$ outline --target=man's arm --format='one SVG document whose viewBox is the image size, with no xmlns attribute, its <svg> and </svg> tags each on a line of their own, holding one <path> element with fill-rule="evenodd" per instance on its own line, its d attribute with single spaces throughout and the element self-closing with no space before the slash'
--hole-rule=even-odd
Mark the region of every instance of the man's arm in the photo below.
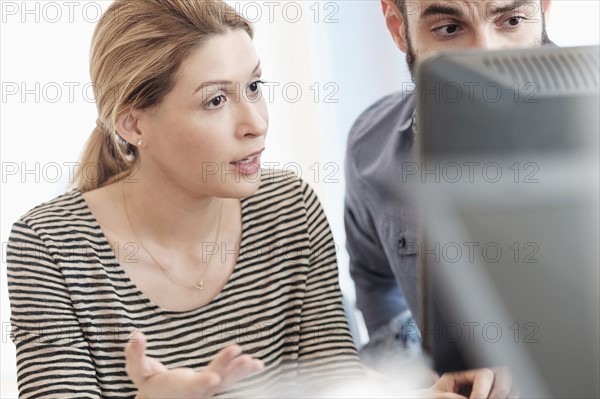
<svg viewBox="0 0 600 399">
<path fill-rule="evenodd" d="M 388 258 L 399 254 L 390 253 L 390 240 L 398 240 L 400 236 L 398 221 L 387 218 L 386 214 L 396 214 L 398 203 L 393 210 L 385 200 L 395 191 L 388 192 L 391 186 L 379 186 L 395 176 L 396 161 L 395 154 L 401 157 L 407 156 L 412 145 L 410 123 L 415 105 L 402 93 L 396 93 L 380 100 L 364 111 L 354 124 L 349 134 L 345 165 L 346 186 L 345 211 L 346 244 L 350 259 L 350 273 L 354 281 L 357 298 L 357 306 L 362 313 L 369 333 L 369 344 L 361 350 L 361 360 L 372 367 L 376 367 L 382 358 L 404 359 L 420 351 L 420 336 L 399 281 L 398 271 L 393 265 L 397 259 Z"/>
<path fill-rule="evenodd" d="M 374 177 L 374 172 L 383 166 L 393 176 L 393 164 L 388 165 L 391 151 L 395 153 L 395 148 L 402 144 L 396 142 L 403 137 L 402 130 L 408 126 L 413 114 L 414 106 L 413 101 L 408 101 L 404 93 L 396 93 L 381 99 L 369 107 L 358 117 L 349 133 L 345 161 L 345 173 L 346 183 L 344 216 L 346 235 L 346 245 L 350 260 L 350 273 L 354 281 L 357 297 L 357 305 L 363 315 L 369 334 L 372 335 L 377 329 L 390 323 L 393 318 L 405 311 L 408 307 L 389 260 L 384 250 L 383 219 L 386 204 L 379 203 L 381 181 Z M 382 176 L 386 175 L 382 169 Z"/>
<path fill-rule="evenodd" d="M 405 301 L 396 281 L 378 237 L 374 224 L 366 208 L 366 204 L 361 203 L 360 195 L 347 190 L 345 204 L 345 216 L 346 244 L 350 260 L 350 273 L 355 285 L 357 300 L 357 306 L 363 315 L 369 334 L 373 334 L 377 329 L 387 324 L 397 315 L 406 309 Z"/>
</svg>

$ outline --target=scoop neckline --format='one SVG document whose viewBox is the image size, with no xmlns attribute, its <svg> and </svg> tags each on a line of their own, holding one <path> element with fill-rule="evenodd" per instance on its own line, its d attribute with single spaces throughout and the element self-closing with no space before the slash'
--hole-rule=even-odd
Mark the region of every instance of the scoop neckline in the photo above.
<svg viewBox="0 0 600 399">
<path fill-rule="evenodd" d="M 239 273 L 241 267 L 240 265 L 245 254 L 245 246 L 241 245 L 246 241 L 247 230 L 246 211 L 245 206 L 246 198 L 240 199 L 240 203 L 242 224 L 241 228 L 240 249 L 236 263 L 226 283 L 218 294 L 207 303 L 196 308 L 183 311 L 172 310 L 161 307 L 152 301 L 131 279 L 119 261 L 107 237 L 90 207 L 81 190 L 75 188 L 74 190 L 84 204 L 86 213 L 91 218 L 95 228 L 100 232 L 100 237 L 101 241 L 99 245 L 108 247 L 110 252 L 111 257 L 110 262 L 115 265 L 121 277 L 126 281 L 127 285 L 136 290 L 136 295 L 144 301 L 145 305 L 162 314 L 184 315 L 196 313 L 210 308 L 220 301 L 224 292 L 226 292 Z"/>
</svg>

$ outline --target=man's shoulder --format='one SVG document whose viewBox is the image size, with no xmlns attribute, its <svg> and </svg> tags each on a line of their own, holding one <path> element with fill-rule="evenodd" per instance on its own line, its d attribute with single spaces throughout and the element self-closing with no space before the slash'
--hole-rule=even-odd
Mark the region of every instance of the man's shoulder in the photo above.
<svg viewBox="0 0 600 399">
<path fill-rule="evenodd" d="M 414 92 L 396 92 L 380 99 L 371 105 L 364 111 L 360 115 L 356 120 L 351 129 L 349 136 L 349 146 L 355 141 L 361 140 L 363 136 L 375 131 L 386 133 L 390 133 L 396 130 L 396 127 L 411 119 L 415 108 L 414 96 Z"/>
<path fill-rule="evenodd" d="M 401 153 L 409 153 L 412 145 L 412 122 L 415 109 L 415 92 L 398 92 L 382 98 L 366 109 L 355 122 L 349 133 L 346 152 L 345 169 L 348 187 L 352 186 L 358 180 L 368 179 L 366 171 L 377 170 L 381 171 L 389 169 Z"/>
</svg>

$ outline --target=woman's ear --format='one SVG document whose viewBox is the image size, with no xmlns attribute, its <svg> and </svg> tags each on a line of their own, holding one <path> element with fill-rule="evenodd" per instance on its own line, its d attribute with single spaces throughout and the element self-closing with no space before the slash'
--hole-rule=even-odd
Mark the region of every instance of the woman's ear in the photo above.
<svg viewBox="0 0 600 399">
<path fill-rule="evenodd" d="M 139 111 L 135 110 L 131 110 L 122 114 L 118 117 L 117 122 L 115 128 L 120 137 L 129 143 L 135 146 L 138 146 L 142 137 L 142 133 L 138 127 L 138 121 L 140 116 Z"/>
<path fill-rule="evenodd" d="M 405 26 L 406 22 L 395 1 L 396 0 L 381 0 L 381 4 L 387 28 L 398 48 L 402 51 L 406 53 L 407 49 L 407 41 L 406 34 L 407 34 Z"/>
</svg>

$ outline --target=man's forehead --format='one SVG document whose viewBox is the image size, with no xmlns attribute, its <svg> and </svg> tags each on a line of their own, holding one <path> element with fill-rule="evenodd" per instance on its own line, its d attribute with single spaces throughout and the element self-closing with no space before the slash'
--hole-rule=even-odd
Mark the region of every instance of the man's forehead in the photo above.
<svg viewBox="0 0 600 399">
<path fill-rule="evenodd" d="M 505 8 L 514 5 L 519 5 L 538 4 L 540 0 L 406 0 L 405 2 L 407 9 L 420 10 L 428 8 L 428 7 L 437 5 L 451 7 L 478 8 L 484 8 L 493 10 Z"/>
<path fill-rule="evenodd" d="M 540 0 L 405 0 L 405 3 L 408 5 L 418 6 L 422 8 L 428 6 L 432 4 L 441 4 L 450 5 L 478 7 L 478 6 L 493 7 L 502 7 L 514 3 L 526 3 L 537 2 Z"/>
<path fill-rule="evenodd" d="M 479 14 L 483 12 L 487 15 L 510 11 L 519 7 L 535 8 L 540 5 L 540 0 L 406 0 L 405 5 L 406 15 L 421 18 L 431 15 L 438 14 L 447 14 L 451 16 L 469 15 L 473 12 Z"/>
</svg>

